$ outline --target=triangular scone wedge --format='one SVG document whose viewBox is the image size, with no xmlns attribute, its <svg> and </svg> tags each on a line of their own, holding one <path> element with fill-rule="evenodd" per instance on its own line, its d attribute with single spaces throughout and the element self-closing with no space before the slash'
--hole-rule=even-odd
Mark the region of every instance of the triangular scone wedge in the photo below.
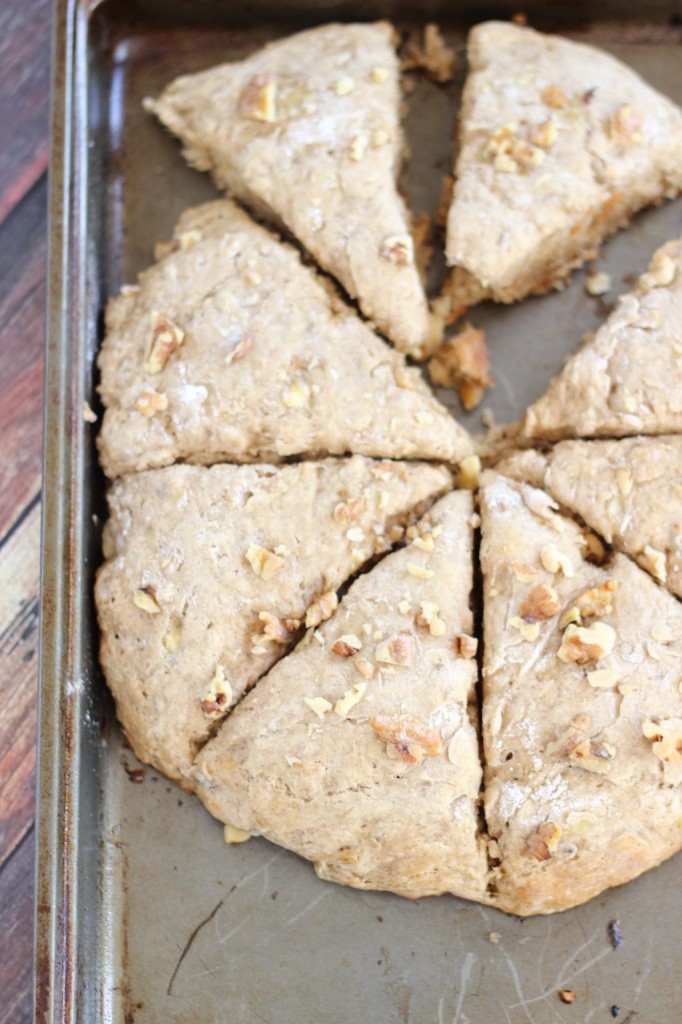
<svg viewBox="0 0 682 1024">
<path fill-rule="evenodd" d="M 470 71 L 463 94 L 455 188 L 447 226 L 447 260 L 455 269 L 451 286 L 455 306 L 468 306 L 486 297 L 509 303 L 562 285 L 572 269 L 593 257 L 601 241 L 626 224 L 636 210 L 676 195 L 682 186 L 682 112 L 626 66 L 599 49 L 511 24 L 491 22 L 475 26 L 467 40 Z"/>
<path fill-rule="evenodd" d="M 334 591 L 356 570 L 402 535 L 402 527 L 451 486 L 451 474 L 442 468 L 419 463 L 376 462 L 357 456 L 346 460 L 330 460 L 285 466 L 176 466 L 123 477 L 114 483 L 109 494 L 110 518 L 105 528 L 104 553 L 107 560 L 97 576 L 96 599 L 101 635 L 100 661 L 117 702 L 119 718 L 138 756 L 173 777 L 186 779 L 193 757 L 237 699 L 294 643 L 307 617 L 328 615 L 335 605 Z"/>
<path fill-rule="evenodd" d="M 647 271 L 640 277 L 634 290 L 620 298 L 617 307 L 593 337 L 589 338 L 551 383 L 545 395 L 528 409 L 521 428 L 521 437 L 552 440 L 575 436 L 619 436 L 682 432 L 682 239 L 668 243 L 656 252 Z"/>
<path fill-rule="evenodd" d="M 483 734 L 485 765 L 485 813 L 489 832 L 498 845 L 490 851 L 500 862 L 493 874 L 499 908 L 522 915 L 553 912 L 572 907 L 659 864 L 682 847 L 682 605 L 623 554 L 600 566 L 588 563 L 581 528 L 555 511 L 547 493 L 488 472 L 482 477 L 481 506 L 482 530 L 481 560 L 484 577 L 484 661 Z"/>
<path fill-rule="evenodd" d="M 399 111 L 401 101 L 398 64 L 391 25 L 381 22 L 373 24 L 325 25 L 274 42 L 247 59 L 176 79 L 157 100 L 145 103 L 184 143 L 186 160 L 201 170 L 210 170 L 219 188 L 224 188 L 265 217 L 287 227 L 321 266 L 340 281 L 350 296 L 357 299 L 363 312 L 404 351 L 416 356 L 425 354 L 430 342 L 429 310 L 415 260 L 408 212 L 395 184 L 403 145 Z"/>
<path fill-rule="evenodd" d="M 608 543 L 628 554 L 674 593 L 682 598 L 682 436 L 662 436 L 595 441 L 565 441 L 558 444 L 544 456 L 536 452 L 513 456 L 498 464 L 496 469 L 515 478 L 536 482 L 569 511 L 576 514 Z"/>
<path fill-rule="evenodd" d="M 469 493 L 456 492 L 442 499 L 419 524 L 413 544 L 388 556 L 351 586 L 334 616 L 271 671 L 225 722 L 216 738 L 203 749 L 196 766 L 197 792 L 212 813 L 235 827 L 264 836 L 312 860 L 320 877 L 364 889 L 384 889 L 414 898 L 445 892 L 485 900 L 487 861 L 478 830 L 477 809 L 481 772 L 476 732 L 472 724 L 476 668 L 470 595 L 472 584 L 472 502 Z"/>
<path fill-rule="evenodd" d="M 472 450 L 469 436 L 430 392 L 421 375 L 342 302 L 331 285 L 302 263 L 296 249 L 280 242 L 230 201 L 216 201 L 184 213 L 161 260 L 109 304 L 107 315 L 107 332 L 98 361 L 101 372 L 100 392 L 106 409 L 99 444 L 102 462 L 108 476 L 186 461 L 208 464 L 221 461 L 278 461 L 293 455 L 360 454 L 371 456 L 438 459 L 455 463 Z"/>
</svg>

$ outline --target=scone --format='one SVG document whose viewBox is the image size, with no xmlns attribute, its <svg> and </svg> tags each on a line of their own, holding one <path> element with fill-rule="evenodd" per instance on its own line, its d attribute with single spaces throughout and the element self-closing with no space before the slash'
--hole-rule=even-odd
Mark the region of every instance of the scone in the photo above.
<svg viewBox="0 0 682 1024">
<path fill-rule="evenodd" d="M 146 104 L 183 142 L 186 159 L 200 170 L 211 170 L 216 184 L 295 236 L 323 269 L 334 276 L 365 313 L 401 350 L 420 357 L 433 343 L 427 303 L 416 265 L 408 212 L 395 184 L 403 146 L 400 118 L 399 66 L 393 44 L 393 27 L 384 21 L 373 24 L 328 24 L 276 41 L 246 59 L 175 79 L 159 98 Z"/>
<path fill-rule="evenodd" d="M 609 887 L 628 881 L 682 848 L 682 608 L 677 600 L 621 553 L 602 565 L 590 564 L 584 535 L 575 523 L 557 513 L 547 493 L 488 472 L 482 478 L 481 507 L 482 529 L 481 560 L 484 579 L 483 739 L 485 766 L 485 815 L 493 846 L 495 905 L 506 911 L 524 915 L 556 912 L 580 904 Z"/>
<path fill-rule="evenodd" d="M 293 456 L 360 454 L 371 456 L 438 459 L 455 463 L 472 450 L 469 436 L 434 397 L 418 373 L 343 303 L 331 284 L 301 262 L 298 252 L 255 223 L 231 201 L 218 201 L 184 212 L 158 263 L 108 305 L 106 334 L 98 360 L 101 373 L 100 393 L 106 410 L 98 442 L 103 466 L 109 476 L 186 461 L 208 464 L 221 461 L 277 461 Z"/>
<path fill-rule="evenodd" d="M 477 809 L 481 772 L 476 733 L 471 721 L 477 677 L 470 596 L 472 584 L 472 499 L 468 493 L 456 492 L 443 498 L 418 525 L 409 546 L 389 555 L 351 586 L 335 614 L 272 670 L 239 705 L 199 756 L 196 772 L 197 792 L 211 812 L 234 827 L 264 836 L 312 860 L 320 877 L 364 889 L 385 889 L 413 898 L 446 892 L 481 900 L 486 899 L 487 865 L 483 841 L 478 832 Z"/>
<path fill-rule="evenodd" d="M 577 515 L 609 544 L 628 554 L 676 595 L 682 598 L 682 435 L 613 440 L 560 442 L 545 455 L 535 452 L 525 452 L 503 460 L 495 466 L 499 472 L 543 487 L 564 508 Z"/>
<path fill-rule="evenodd" d="M 236 701 L 295 641 L 306 622 L 320 621 L 336 606 L 335 590 L 354 572 L 401 536 L 404 526 L 452 485 L 448 470 L 421 463 L 376 462 L 357 456 L 346 460 L 330 460 L 287 466 L 175 466 L 119 478 L 109 492 L 110 518 L 105 528 L 104 549 L 106 560 L 96 579 L 96 600 L 101 636 L 100 659 L 125 731 L 138 757 L 185 784 L 194 755 Z"/>
<path fill-rule="evenodd" d="M 447 225 L 447 262 L 455 268 L 449 290 L 454 307 L 467 307 L 485 298 L 508 303 L 561 286 L 572 269 L 594 256 L 601 241 L 626 224 L 637 210 L 677 194 L 682 186 L 682 112 L 622 63 L 598 49 L 508 23 L 490 22 L 474 27 L 467 42 L 470 70 L 462 99 L 455 187 Z"/>
<path fill-rule="evenodd" d="M 521 436 L 530 439 L 557 439 L 575 436 L 580 437 L 675 433 L 682 431 L 682 239 L 666 243 L 655 253 L 647 271 L 640 277 L 634 290 L 620 298 L 617 307 L 597 333 L 584 344 L 550 385 L 546 393 L 528 409 L 521 426 Z"/>
</svg>

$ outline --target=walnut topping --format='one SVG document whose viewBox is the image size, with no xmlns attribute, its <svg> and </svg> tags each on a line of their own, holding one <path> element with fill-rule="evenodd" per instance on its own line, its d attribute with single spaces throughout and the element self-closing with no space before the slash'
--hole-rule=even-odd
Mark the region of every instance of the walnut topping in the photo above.
<svg viewBox="0 0 682 1024">
<path fill-rule="evenodd" d="M 153 590 L 149 587 L 137 589 L 133 593 L 133 602 L 137 608 L 146 612 L 151 615 L 155 615 L 161 612 L 160 607 L 156 600 Z"/>
<path fill-rule="evenodd" d="M 251 545 L 247 550 L 245 556 L 254 572 L 261 578 L 267 581 L 272 580 L 281 571 L 284 566 L 285 562 L 284 558 L 271 551 L 255 545 Z"/>
<path fill-rule="evenodd" d="M 539 584 L 527 594 L 520 608 L 521 617 L 528 623 L 533 623 L 551 618 L 559 612 L 560 602 L 556 591 L 545 584 Z"/>
<path fill-rule="evenodd" d="M 619 492 L 622 497 L 626 497 L 631 493 L 633 486 L 633 479 L 632 474 L 628 468 L 620 468 L 616 470 L 615 476 Z"/>
<path fill-rule="evenodd" d="M 246 841 L 252 837 L 251 833 L 245 830 L 241 829 L 229 824 L 226 824 L 223 829 L 224 841 L 228 844 L 232 845 L 236 844 L 240 844 Z"/>
<path fill-rule="evenodd" d="M 261 73 L 252 78 L 243 89 L 238 99 L 237 108 L 239 114 L 243 117 L 267 123 L 275 123 L 277 115 L 277 84 L 272 75 L 265 73 Z"/>
<path fill-rule="evenodd" d="M 682 718 L 671 718 L 660 721 L 653 721 L 649 720 L 642 723 L 642 730 L 645 737 L 653 741 L 652 748 L 654 755 L 664 762 L 675 763 L 682 762 Z"/>
<path fill-rule="evenodd" d="M 471 660 L 476 656 L 478 648 L 478 639 L 472 636 L 465 634 L 459 634 L 455 641 L 455 649 L 458 656 L 467 660 Z"/>
<path fill-rule="evenodd" d="M 173 619 L 169 629 L 162 642 L 165 649 L 170 653 L 174 653 L 179 649 L 181 638 L 182 629 L 180 620 Z"/>
<path fill-rule="evenodd" d="M 553 544 L 547 544 L 542 548 L 540 557 L 543 566 L 547 571 L 555 574 L 561 573 L 568 578 L 574 576 L 574 569 L 569 557 L 562 552 Z"/>
<path fill-rule="evenodd" d="M 666 557 L 665 553 L 647 544 L 639 558 L 640 561 L 654 577 L 661 582 L 665 583 L 667 579 L 667 570 Z"/>
<path fill-rule="evenodd" d="M 514 562 L 512 565 L 512 570 L 518 581 L 524 583 L 528 583 L 538 578 L 540 574 L 538 569 L 520 562 Z"/>
<path fill-rule="evenodd" d="M 321 721 L 323 720 L 326 713 L 332 709 L 332 704 L 324 698 L 320 697 L 304 697 L 303 700 L 306 705 L 314 712 Z"/>
<path fill-rule="evenodd" d="M 353 662 L 355 668 L 363 678 L 368 679 L 372 678 L 375 673 L 375 666 L 365 658 L 361 657 L 356 657 Z"/>
<path fill-rule="evenodd" d="M 676 276 L 677 272 L 677 265 L 673 259 L 665 252 L 657 252 L 653 258 L 645 275 L 643 275 L 643 282 L 647 285 L 664 287 L 672 283 Z"/>
<path fill-rule="evenodd" d="M 336 95 L 341 96 L 347 95 L 353 91 L 355 87 L 355 83 L 352 77 L 345 76 L 335 82 L 333 88 Z"/>
<path fill-rule="evenodd" d="M 518 616 L 514 616 L 509 619 L 509 625 L 518 630 L 524 640 L 530 642 L 536 641 L 539 635 L 540 627 L 538 622 L 528 622 Z"/>
<path fill-rule="evenodd" d="M 428 532 L 422 535 L 416 535 L 412 541 L 412 544 L 418 549 L 425 552 L 430 553 L 434 551 L 435 545 L 432 533 Z"/>
<path fill-rule="evenodd" d="M 379 148 L 388 143 L 391 137 L 388 131 L 383 128 L 378 128 L 373 131 L 371 138 L 371 143 L 374 148 Z"/>
<path fill-rule="evenodd" d="M 288 408 L 300 409 L 308 405 L 311 394 L 311 390 L 309 386 L 301 381 L 296 381 L 284 390 L 282 397 L 284 405 Z"/>
<path fill-rule="evenodd" d="M 576 599 L 575 604 L 582 618 L 601 617 L 610 614 L 613 610 L 612 596 L 617 587 L 617 580 L 608 580 L 596 587 L 590 588 L 584 592 Z"/>
<path fill-rule="evenodd" d="M 485 331 L 474 327 L 470 324 L 465 324 L 463 328 L 454 338 L 450 338 L 441 345 L 429 361 L 428 368 L 431 381 L 436 386 L 457 388 L 461 402 L 466 410 L 474 409 L 483 398 L 485 391 L 494 384 L 490 372 L 490 362 Z"/>
<path fill-rule="evenodd" d="M 546 753 L 550 755 L 557 754 L 564 756 L 568 755 L 580 745 L 589 739 L 590 717 L 585 713 L 579 713 L 572 720 L 569 727 L 555 740 L 549 743 L 546 749 Z"/>
<path fill-rule="evenodd" d="M 479 478 L 481 469 L 481 461 L 478 455 L 472 455 L 466 457 L 460 462 L 458 472 L 456 484 L 459 489 L 474 490 L 478 487 Z"/>
<path fill-rule="evenodd" d="M 429 631 L 430 634 L 435 637 L 442 636 L 446 630 L 446 625 L 443 619 L 439 617 L 439 608 L 438 604 L 428 601 L 423 601 L 420 603 L 421 609 L 415 618 L 415 623 L 418 627 Z"/>
<path fill-rule="evenodd" d="M 616 635 L 612 627 L 602 622 L 596 622 L 589 627 L 582 627 L 572 624 L 567 627 L 557 654 L 558 658 L 565 663 L 574 662 L 578 664 L 584 664 L 589 661 L 598 660 L 609 655 L 613 651 Z"/>
<path fill-rule="evenodd" d="M 85 421 L 92 424 L 96 422 L 98 418 L 87 401 L 83 400 L 82 407 L 83 417 Z"/>
<path fill-rule="evenodd" d="M 641 115 L 631 105 L 627 104 L 622 106 L 612 114 L 609 123 L 609 136 L 615 142 L 621 144 L 629 144 L 642 143 L 644 139 L 642 130 L 643 126 Z"/>
<path fill-rule="evenodd" d="M 425 757 L 435 757 L 441 755 L 443 748 L 441 738 L 437 732 L 418 719 L 408 716 L 379 716 L 371 719 L 369 723 L 372 729 L 377 733 L 378 737 L 396 750 L 400 759 L 409 764 L 421 763 Z"/>
<path fill-rule="evenodd" d="M 353 657 L 358 651 L 362 649 L 362 643 L 358 637 L 353 634 L 344 634 L 335 642 L 331 649 L 333 653 L 341 657 Z"/>
<path fill-rule="evenodd" d="M 240 360 L 245 357 L 252 347 L 252 339 L 249 335 L 245 335 L 228 355 L 225 362 L 229 365 Z"/>
<path fill-rule="evenodd" d="M 568 755 L 570 761 L 590 772 L 601 774 L 608 773 L 611 769 L 610 760 L 614 753 L 604 744 L 600 744 L 585 740 L 573 748 Z"/>
<path fill-rule="evenodd" d="M 379 254 L 381 259 L 398 266 L 404 266 L 411 265 L 414 261 L 414 244 L 411 235 L 393 235 L 385 238 L 380 247 Z"/>
<path fill-rule="evenodd" d="M 166 410 L 168 406 L 168 400 L 166 396 L 151 389 L 144 389 L 135 402 L 135 408 L 146 417 L 153 417 L 157 412 L 161 412 Z"/>
<path fill-rule="evenodd" d="M 334 510 L 333 517 L 336 522 L 344 524 L 355 521 L 360 517 L 366 506 L 365 498 L 350 499 L 337 505 Z"/>
<path fill-rule="evenodd" d="M 491 135 L 485 150 L 485 156 L 491 159 L 496 170 L 505 173 L 514 173 L 521 169 L 528 169 L 539 166 L 545 159 L 544 149 L 518 136 L 518 124 L 510 122 L 497 130 Z"/>
<path fill-rule="evenodd" d="M 280 619 L 276 616 L 266 611 L 260 611 L 258 618 L 263 624 L 263 633 L 259 638 L 266 642 L 273 642 L 286 644 L 291 640 L 301 625 L 300 620 L 293 618 Z"/>
<path fill-rule="evenodd" d="M 413 663 L 414 647 L 414 640 L 410 632 L 402 631 L 391 636 L 377 645 L 375 652 L 375 658 L 380 663 L 405 667 L 411 667 Z"/>
<path fill-rule="evenodd" d="M 372 69 L 370 73 L 370 79 L 373 83 L 380 84 L 388 80 L 390 76 L 390 72 L 386 67 L 377 66 Z"/>
<path fill-rule="evenodd" d="M 556 850 L 562 833 L 561 827 L 551 822 L 546 822 L 541 824 L 535 832 L 531 833 L 526 842 L 526 852 L 535 859 L 540 862 L 547 861 Z"/>
<path fill-rule="evenodd" d="M 616 670 L 610 669 L 594 670 L 587 673 L 587 680 L 590 686 L 599 689 L 608 689 L 618 684 L 620 680 L 620 675 Z"/>
<path fill-rule="evenodd" d="M 362 135 L 357 135 L 352 138 L 349 149 L 349 154 L 352 160 L 359 163 L 364 157 L 366 153 L 368 145 L 368 140 L 366 135 L 360 134 Z"/>
<path fill-rule="evenodd" d="M 152 335 L 145 366 L 146 371 L 153 374 L 159 373 L 165 366 L 172 353 L 176 351 L 183 343 L 186 333 L 169 319 L 155 311 L 152 315 Z"/>
<path fill-rule="evenodd" d="M 588 272 L 585 283 L 585 292 L 592 297 L 599 297 L 609 292 L 612 286 L 612 280 L 610 275 L 605 272 Z"/>
<path fill-rule="evenodd" d="M 550 118 L 541 124 L 534 127 L 530 130 L 529 137 L 531 143 L 543 149 L 549 149 L 556 141 L 558 135 L 555 122 Z"/>
<path fill-rule="evenodd" d="M 305 622 L 306 628 L 315 627 L 330 618 L 338 606 L 338 599 L 335 591 L 328 591 L 315 599 L 309 607 L 306 613 Z"/>
<path fill-rule="evenodd" d="M 414 577 L 421 579 L 429 579 L 433 578 L 435 574 L 433 570 L 428 569 L 414 563 L 408 561 L 407 566 L 407 573 Z"/>
<path fill-rule="evenodd" d="M 578 625 L 582 625 L 582 619 L 580 609 L 575 605 L 568 608 L 562 615 L 559 622 L 559 628 L 563 631 L 570 623 L 577 623 Z"/>
<path fill-rule="evenodd" d="M 344 697 L 338 700 L 334 706 L 334 711 L 337 716 L 344 718 L 348 715 L 349 711 L 361 701 L 366 691 L 367 685 L 365 682 L 355 684 L 351 689 L 345 691 Z"/>
<path fill-rule="evenodd" d="M 549 85 L 542 91 L 542 101 L 548 106 L 553 109 L 565 109 L 569 104 L 569 99 L 561 88 L 556 85 Z"/>
<path fill-rule="evenodd" d="M 234 698 L 231 684 L 227 681 L 223 667 L 218 665 L 215 671 L 214 676 L 207 688 L 201 701 L 201 709 L 207 717 L 214 719 L 221 719 Z"/>
</svg>

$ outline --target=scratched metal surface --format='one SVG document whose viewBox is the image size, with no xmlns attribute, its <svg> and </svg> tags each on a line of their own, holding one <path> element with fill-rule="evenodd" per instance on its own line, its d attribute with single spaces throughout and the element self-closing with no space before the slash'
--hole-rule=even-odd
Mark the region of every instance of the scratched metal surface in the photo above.
<svg viewBox="0 0 682 1024">
<path fill-rule="evenodd" d="M 98 675 L 89 667 L 83 681 L 89 718 L 88 745 L 102 744 L 91 762 L 99 795 L 98 813 L 79 852 L 87 901 L 78 918 L 90 921 L 78 984 L 91 991 L 90 1007 L 97 1007 L 97 1020 L 130 1024 L 288 1024 L 364 1022 L 430 1024 L 542 1024 L 612 1021 L 611 1006 L 620 1007 L 619 1024 L 670 1024 L 680 1019 L 678 983 L 682 937 L 682 891 L 679 859 L 570 913 L 523 921 L 449 897 L 410 902 L 386 894 L 360 893 L 317 880 L 309 864 L 261 840 L 226 848 L 220 827 L 193 798 L 147 768 L 142 783 L 131 782 L 130 771 L 139 767 L 122 741 Z M 178 28 L 108 21 L 105 3 L 91 36 L 89 177 L 91 187 L 90 256 L 97 305 L 150 261 L 153 242 L 167 236 L 181 208 L 215 195 L 209 180 L 185 167 L 175 142 L 139 109 L 141 96 L 158 91 L 173 75 L 242 54 L 277 33 L 272 28 L 232 29 Z M 540 392 L 582 335 L 602 321 L 606 303 L 586 297 L 580 273 L 563 293 L 506 309 L 480 308 L 471 319 L 487 328 L 497 385 L 484 404 L 501 423 L 516 418 Z M 457 81 L 444 90 L 420 80 L 409 100 L 408 131 L 413 159 L 406 181 L 415 212 L 434 208 L 451 156 L 449 141 L 463 69 Z M 657 245 L 682 230 L 682 205 L 678 202 L 639 217 L 631 229 L 606 245 L 600 265 L 614 276 L 614 294 L 623 290 Z M 611 48 L 674 98 L 682 102 L 682 65 L 677 37 L 661 31 L 662 43 L 615 44 Z M 607 922 L 620 918 L 625 944 L 615 952 L 607 938 Z M 558 1001 L 559 988 L 573 989 L 577 997 L 572 1007 Z M 92 651 L 92 611 L 84 617 L 85 641 Z M 616 28 L 598 33 L 605 45 L 623 37 Z M 90 883 L 99 847 L 98 889 Z M 479 427 L 481 408 L 465 420 L 473 428 Z M 76 1010 L 73 1020 L 96 1019 Z"/>
</svg>

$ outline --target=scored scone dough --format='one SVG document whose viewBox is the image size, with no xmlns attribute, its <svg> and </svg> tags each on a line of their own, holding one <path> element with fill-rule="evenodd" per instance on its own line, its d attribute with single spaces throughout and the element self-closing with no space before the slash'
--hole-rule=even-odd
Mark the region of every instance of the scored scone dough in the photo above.
<svg viewBox="0 0 682 1024">
<path fill-rule="evenodd" d="M 332 287 L 301 262 L 298 252 L 258 225 L 231 201 L 216 201 L 184 212 L 160 261 L 140 276 L 137 287 L 128 287 L 107 306 L 107 331 L 98 360 L 101 373 L 100 391 L 106 410 L 98 442 L 102 463 L 108 476 L 185 461 L 208 463 L 220 461 L 278 461 L 289 456 L 356 453 L 370 456 L 438 459 L 455 463 L 472 451 L 469 436 L 435 398 L 417 370 L 412 368 L 345 305 Z M 169 354 L 163 366 L 148 367 L 155 326 L 173 325 L 183 333 L 179 347 Z"/>
<path fill-rule="evenodd" d="M 682 431 L 682 239 L 664 244 L 654 255 L 646 272 L 640 277 L 634 290 L 621 297 L 615 309 L 594 336 L 589 338 L 552 382 L 544 395 L 528 409 L 521 425 L 521 438 L 554 440 L 574 436 L 623 436 L 639 434 L 659 434 Z"/>
<path fill-rule="evenodd" d="M 380 22 L 373 24 L 325 25 L 276 41 L 246 59 L 175 79 L 156 100 L 146 100 L 146 107 L 183 141 L 186 160 L 200 170 L 210 170 L 219 188 L 226 189 L 258 213 L 289 230 L 324 269 L 338 279 L 365 314 L 404 351 L 419 357 L 440 340 L 432 331 L 426 298 L 415 262 L 408 212 L 396 186 L 403 142 L 400 120 L 399 71 L 391 24 Z"/>
<path fill-rule="evenodd" d="M 592 441 L 563 441 L 547 453 L 527 452 L 510 456 L 496 465 L 497 472 L 541 486 L 566 509 L 576 514 L 608 543 L 627 553 L 676 595 L 682 597 L 682 436 L 662 436 Z"/>
<path fill-rule="evenodd" d="M 677 194 L 682 186 L 682 112 L 626 66 L 599 49 L 511 24 L 491 22 L 475 26 L 468 37 L 469 74 L 462 99 L 455 187 L 447 225 L 447 262 L 455 268 L 449 290 L 455 307 L 465 307 L 487 298 L 509 303 L 562 285 L 572 269 L 595 255 L 598 243 L 626 224 L 635 211 Z"/>
<path fill-rule="evenodd" d="M 506 911 L 525 915 L 560 911 L 584 902 L 610 886 L 627 882 L 682 848 L 682 606 L 625 556 L 618 554 L 601 567 L 587 562 L 585 537 L 577 525 L 555 511 L 551 498 L 544 492 L 487 471 L 482 478 L 481 505 L 482 532 L 481 559 L 484 581 L 483 735 L 485 770 L 485 815 L 490 834 L 497 843 L 490 852 L 500 863 L 493 873 L 496 905 Z M 582 626 L 565 623 L 581 608 Z"/>
<path fill-rule="evenodd" d="M 219 733 L 200 753 L 195 774 L 196 791 L 213 815 L 235 827 L 264 836 L 312 860 L 320 877 L 364 889 L 385 889 L 413 898 L 446 892 L 484 901 L 487 877 L 486 851 L 478 830 L 477 809 L 481 772 L 476 733 L 471 721 L 477 672 L 471 636 L 473 619 L 469 604 L 472 585 L 472 497 L 457 491 L 440 500 L 417 526 L 410 546 L 389 555 L 352 585 L 334 616 L 269 673 L 224 722 Z M 466 634 L 469 658 L 457 655 L 457 638 Z"/>
<path fill-rule="evenodd" d="M 104 553 L 107 560 L 96 577 L 96 600 L 101 636 L 100 661 L 116 700 L 120 719 L 138 758 L 185 782 L 194 755 L 235 701 L 292 645 L 313 601 L 336 590 L 353 572 L 400 537 L 402 528 L 452 485 L 447 469 L 420 463 L 377 462 L 357 456 L 343 460 L 327 460 L 287 466 L 175 466 L 119 478 L 109 491 L 110 517 L 105 527 Z"/>
</svg>

